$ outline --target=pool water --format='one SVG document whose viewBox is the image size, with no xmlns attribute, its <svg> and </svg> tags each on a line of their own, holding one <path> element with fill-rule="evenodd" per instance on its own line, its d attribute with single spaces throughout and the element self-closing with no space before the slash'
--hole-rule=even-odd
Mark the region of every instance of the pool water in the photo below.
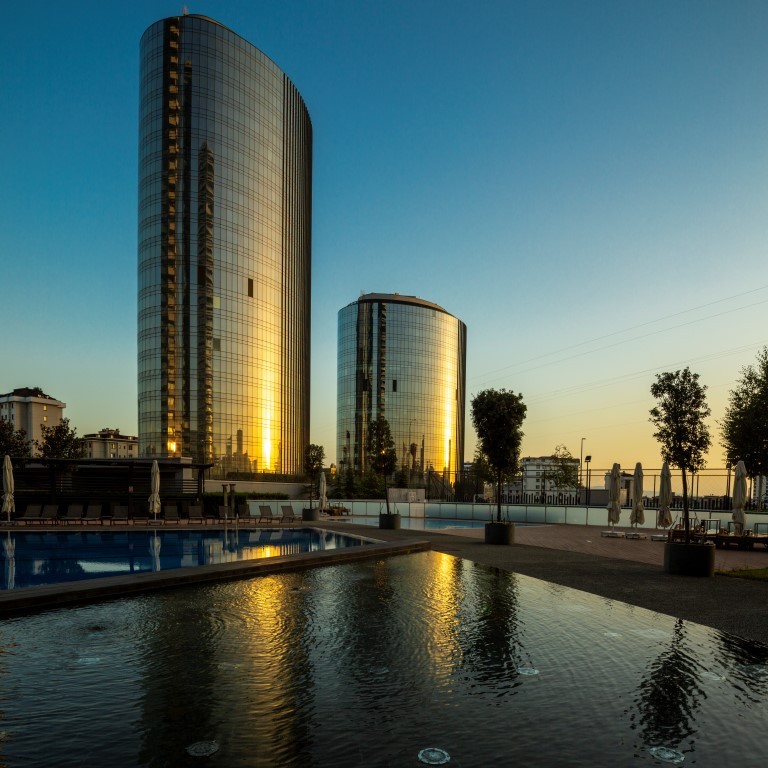
<svg viewBox="0 0 768 768">
<path fill-rule="evenodd" d="M 3 535 L 3 560 L 2 589 L 14 589 L 109 576 L 165 570 L 183 567 L 207 565 L 362 545 L 367 541 L 358 537 L 314 529 L 243 530 L 233 528 L 229 530 L 175 530 L 106 532 L 66 532 L 46 533 L 22 532 Z"/>
<path fill-rule="evenodd" d="M 677 753 L 694 766 L 762 766 L 768 701 L 768 647 L 671 617 L 435 552 L 417 554 L 189 588 L 6 620 L 0 626 L 0 762 L 8 768 L 33 765 L 321 767 L 418 766 L 447 752 L 451 766 L 660 766 Z"/>
</svg>

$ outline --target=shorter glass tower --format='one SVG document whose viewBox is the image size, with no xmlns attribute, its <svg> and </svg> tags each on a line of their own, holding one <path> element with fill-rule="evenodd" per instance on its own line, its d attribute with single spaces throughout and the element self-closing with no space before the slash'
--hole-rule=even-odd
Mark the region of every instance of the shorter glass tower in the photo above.
<svg viewBox="0 0 768 768">
<path fill-rule="evenodd" d="M 399 467 L 410 481 L 437 475 L 452 481 L 463 466 L 466 357 L 466 325 L 437 305 L 419 298 L 395 294 L 367 294 L 340 310 L 338 328 L 337 435 L 337 459 L 339 472 L 367 470 L 366 444 L 368 424 L 381 415 L 388 420 L 396 448 Z"/>
</svg>

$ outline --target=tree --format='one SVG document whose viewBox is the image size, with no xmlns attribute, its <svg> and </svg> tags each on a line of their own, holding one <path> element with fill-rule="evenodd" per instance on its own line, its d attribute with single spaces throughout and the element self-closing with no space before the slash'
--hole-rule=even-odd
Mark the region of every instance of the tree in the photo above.
<svg viewBox="0 0 768 768">
<path fill-rule="evenodd" d="M 497 513 L 497 522 L 501 522 L 501 489 L 503 479 L 512 477 L 518 469 L 519 457 L 523 433 L 521 429 L 527 410 L 521 395 L 504 389 L 497 390 L 489 389 L 480 392 L 473 399 L 471 405 L 472 422 L 480 442 L 480 447 L 496 479 Z"/>
<path fill-rule="evenodd" d="M 578 489 L 578 464 L 566 446 L 562 445 L 557 445 L 551 457 L 551 464 L 552 468 L 549 477 L 555 489 L 559 491 Z"/>
<path fill-rule="evenodd" d="M 768 347 L 764 347 L 758 354 L 756 366 L 747 366 L 742 369 L 741 376 L 735 388 L 729 392 L 729 402 L 720 426 L 727 461 L 734 466 L 739 460 L 744 461 L 749 477 L 760 478 L 768 474 Z M 758 488 L 758 509 L 762 504 L 763 489 Z"/>
<path fill-rule="evenodd" d="M 75 459 L 85 457 L 85 443 L 83 439 L 76 436 L 76 429 L 70 427 L 69 419 L 65 418 L 57 425 L 53 426 L 41 425 L 42 441 L 37 441 L 37 449 L 43 458 Z"/>
<path fill-rule="evenodd" d="M 706 402 L 706 386 L 699 383 L 699 376 L 687 367 L 681 371 L 657 374 L 656 381 L 651 387 L 651 395 L 658 400 L 658 404 L 650 410 L 650 420 L 658 430 L 653 435 L 660 442 L 662 459 L 681 469 L 683 485 L 683 508 L 686 542 L 690 543 L 690 527 L 687 485 L 687 472 L 695 473 L 705 466 L 704 456 L 710 446 L 711 441 L 708 427 L 705 422 L 711 411 Z"/>
<path fill-rule="evenodd" d="M 31 457 L 32 441 L 27 438 L 26 431 L 22 429 L 15 430 L 11 422 L 3 417 L 0 417 L 0 457 L 7 455 L 14 457 Z"/>
<path fill-rule="evenodd" d="M 312 444 L 308 444 L 305 449 L 304 454 L 304 470 L 309 480 L 310 486 L 310 509 L 312 508 L 313 494 L 319 479 L 319 474 L 322 470 L 325 455 L 323 446 Z"/>
<path fill-rule="evenodd" d="M 368 428 L 367 451 L 372 470 L 383 478 L 387 514 L 390 514 L 389 502 L 387 488 L 387 477 L 393 473 L 397 465 L 397 457 L 393 439 L 388 421 L 383 416 L 379 416 L 376 420 L 370 423 Z"/>
</svg>

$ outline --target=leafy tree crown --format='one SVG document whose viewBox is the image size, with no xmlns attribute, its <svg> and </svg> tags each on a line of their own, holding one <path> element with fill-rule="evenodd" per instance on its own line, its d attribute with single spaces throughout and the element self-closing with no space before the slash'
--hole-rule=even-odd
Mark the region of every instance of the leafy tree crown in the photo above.
<svg viewBox="0 0 768 768">
<path fill-rule="evenodd" d="M 497 476 L 510 475 L 517 470 L 523 434 L 521 428 L 528 408 L 523 402 L 522 395 L 503 389 L 495 390 L 489 389 L 479 392 L 473 399 L 471 405 L 472 422 L 478 437 L 480 447 L 489 465 Z"/>
<path fill-rule="evenodd" d="M 37 442 L 37 447 L 41 456 L 45 458 L 56 458 L 73 459 L 85 457 L 85 441 L 77 436 L 75 427 L 71 429 L 69 419 L 65 418 L 58 424 L 53 426 L 41 425 L 42 440 Z"/>
<path fill-rule="evenodd" d="M 711 412 L 706 402 L 706 387 L 699 382 L 699 375 L 686 369 L 658 374 L 650 390 L 659 403 L 650 410 L 650 420 L 656 428 L 654 436 L 659 442 L 663 460 L 685 471 L 696 472 L 705 466 L 704 457 L 711 444 L 709 429 L 705 421 Z"/>
<path fill-rule="evenodd" d="M 12 422 L 3 417 L 0 417 L 0 458 L 7 454 L 12 457 L 31 457 L 32 441 L 27 438 L 26 430 L 20 429 L 14 429 Z"/>
<path fill-rule="evenodd" d="M 323 445 L 309 444 L 305 447 L 304 454 L 304 470 L 306 475 L 314 479 L 322 469 L 325 456 Z"/>
<path fill-rule="evenodd" d="M 729 402 L 723 419 L 720 423 L 723 445 L 728 463 L 735 464 L 740 460 L 744 461 L 749 476 L 754 477 L 768 474 L 768 347 L 765 347 L 757 354 L 757 365 L 744 367 L 736 386 L 729 394 Z"/>
<path fill-rule="evenodd" d="M 394 472 L 397 465 L 397 456 L 389 424 L 385 417 L 379 416 L 376 420 L 370 423 L 368 428 L 367 451 L 371 467 L 377 474 L 387 476 Z"/>
</svg>

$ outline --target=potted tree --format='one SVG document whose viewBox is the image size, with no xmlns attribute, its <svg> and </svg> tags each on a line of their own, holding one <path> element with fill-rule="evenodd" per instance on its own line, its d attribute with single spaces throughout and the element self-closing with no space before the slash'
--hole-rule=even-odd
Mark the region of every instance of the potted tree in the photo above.
<svg viewBox="0 0 768 768">
<path fill-rule="evenodd" d="M 302 512 L 302 521 L 318 521 L 320 518 L 320 508 L 313 508 L 313 500 L 315 485 L 319 478 L 325 456 L 323 447 L 315 444 L 310 444 L 306 446 L 304 453 L 304 470 L 309 480 L 309 508 L 304 508 Z"/>
<path fill-rule="evenodd" d="M 490 389 L 479 392 L 473 399 L 471 405 L 472 422 L 479 440 L 479 446 L 496 481 L 496 503 L 497 509 L 496 520 L 485 524 L 485 542 L 489 544 L 514 544 L 514 524 L 508 521 L 502 521 L 501 508 L 501 489 L 503 480 L 514 475 L 518 468 L 520 449 L 523 435 L 521 428 L 527 409 L 522 399 L 522 395 L 503 389 L 497 390 Z"/>
<path fill-rule="evenodd" d="M 377 419 L 369 424 L 367 446 L 367 452 L 370 459 L 370 465 L 372 470 L 383 477 L 386 512 L 379 515 L 379 529 L 400 529 L 400 515 L 396 512 L 391 514 L 389 503 L 387 484 L 387 477 L 393 473 L 397 465 L 397 457 L 391 432 L 388 422 L 381 414 Z"/>
<path fill-rule="evenodd" d="M 714 576 L 715 548 L 713 544 L 696 542 L 691 538 L 687 480 L 687 474 L 696 472 L 705 466 L 704 456 L 711 443 L 709 431 L 705 421 L 710 413 L 705 396 L 706 387 L 699 383 L 699 376 L 686 369 L 658 374 L 651 388 L 651 394 L 659 402 L 650 412 L 650 420 L 658 430 L 653 435 L 660 442 L 662 459 L 681 470 L 683 489 L 683 518 L 685 537 L 683 542 L 668 541 L 665 545 L 664 568 L 666 573 L 701 576 Z"/>
</svg>

